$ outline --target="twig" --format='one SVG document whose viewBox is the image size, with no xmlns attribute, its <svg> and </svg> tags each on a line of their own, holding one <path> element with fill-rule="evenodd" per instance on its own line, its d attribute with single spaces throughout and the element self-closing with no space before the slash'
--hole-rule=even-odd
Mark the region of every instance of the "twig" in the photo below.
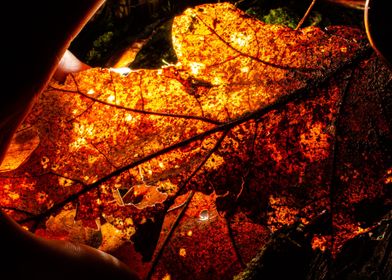
<svg viewBox="0 0 392 280">
<path fill-rule="evenodd" d="M 155 270 L 155 268 L 168 242 L 169 242 L 174 231 L 181 220 L 187 209 L 195 193 L 194 191 L 190 191 L 190 193 L 187 198 L 184 204 L 184 205 L 170 229 L 165 239 L 164 240 L 162 245 L 155 256 L 155 257 L 152 262 L 151 267 L 148 274 L 146 278 L 147 280 L 151 279 L 152 276 Z"/>
<path fill-rule="evenodd" d="M 312 0 L 311 4 L 310 5 L 302 18 L 295 29 L 296 30 L 300 29 L 303 24 L 308 18 L 314 6 L 317 1 L 318 0 Z"/>
<path fill-rule="evenodd" d="M 230 224 L 230 217 L 227 217 L 225 218 L 228 231 L 228 234 L 234 250 L 237 258 L 240 264 L 242 269 L 244 269 L 246 266 L 244 262 L 241 254 L 237 245 L 235 241 L 234 235 Z"/>
</svg>

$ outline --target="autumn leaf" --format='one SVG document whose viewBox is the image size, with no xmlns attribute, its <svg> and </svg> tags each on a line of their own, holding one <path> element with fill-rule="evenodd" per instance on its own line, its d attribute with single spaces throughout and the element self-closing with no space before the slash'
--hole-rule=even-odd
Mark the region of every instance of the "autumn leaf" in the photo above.
<svg viewBox="0 0 392 280">
<path fill-rule="evenodd" d="M 362 31 L 348 27 L 331 27 L 327 30 L 311 27 L 296 31 L 282 26 L 265 24 L 245 14 L 227 2 L 188 9 L 173 21 L 173 44 L 179 60 L 178 64 L 155 70 L 137 70 L 123 76 L 108 69 L 93 69 L 68 77 L 64 85 L 53 82 L 43 94 L 23 124 L 38 132 L 39 145 L 29 150 L 31 155 L 12 171 L 4 170 L 0 175 L 0 205 L 21 223 L 43 236 L 90 242 L 109 252 L 119 253 L 131 240 L 146 262 L 152 259 L 149 277 L 181 279 L 189 275 L 199 278 L 230 278 L 241 270 L 268 240 L 272 233 L 295 222 L 307 224 L 321 213 L 330 213 L 333 223 L 324 226 L 330 229 L 314 238 L 318 247 L 337 252 L 346 241 L 372 228 L 390 206 L 391 140 L 391 72 L 372 54 Z M 73 220 L 78 225 L 62 229 Z M 94 239 L 101 226 L 98 242 Z M 141 275 L 148 274 L 140 268 Z"/>
</svg>

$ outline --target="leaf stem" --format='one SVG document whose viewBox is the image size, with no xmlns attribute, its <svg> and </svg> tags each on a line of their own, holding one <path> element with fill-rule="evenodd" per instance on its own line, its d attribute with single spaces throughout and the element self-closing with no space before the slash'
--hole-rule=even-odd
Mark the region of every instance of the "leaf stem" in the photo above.
<svg viewBox="0 0 392 280">
<path fill-rule="evenodd" d="M 300 29 L 303 24 L 308 18 L 313 8 L 317 1 L 318 0 L 312 0 L 312 1 L 304 15 L 294 30 L 296 30 Z"/>
</svg>

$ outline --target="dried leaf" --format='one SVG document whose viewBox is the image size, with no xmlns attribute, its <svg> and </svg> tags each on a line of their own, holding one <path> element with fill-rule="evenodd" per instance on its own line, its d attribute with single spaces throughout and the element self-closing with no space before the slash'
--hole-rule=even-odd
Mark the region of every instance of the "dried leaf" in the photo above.
<svg viewBox="0 0 392 280">
<path fill-rule="evenodd" d="M 372 56 L 364 34 L 359 30 L 347 27 L 331 27 L 327 31 L 312 27 L 297 31 L 277 25 L 268 25 L 246 15 L 230 4 L 222 3 L 189 9 L 175 19 L 173 26 L 173 42 L 180 64 L 156 70 L 137 70 L 125 77 L 106 69 L 93 69 L 68 77 L 65 85 L 51 84 L 24 123 L 36 127 L 40 136 L 40 143 L 28 160 L 16 170 L 4 173 L 0 179 L 0 203 L 22 222 L 46 220 L 50 215 L 61 215 L 61 208 L 77 209 L 76 219 L 86 227 L 95 228 L 97 217 L 113 231 L 118 230 L 112 240 L 104 239 L 111 251 L 132 239 L 146 262 L 153 256 L 151 275 L 158 278 L 170 276 L 181 279 L 188 275 L 200 278 L 230 278 L 241 270 L 241 266 L 256 254 L 256 247 L 265 244 L 272 232 L 298 221 L 306 224 L 325 211 L 331 214 L 333 222 L 329 232 L 320 233 L 317 240 L 326 240 L 327 244 L 319 244 L 336 253 L 349 238 L 371 228 L 391 205 L 389 184 L 391 161 L 391 73 L 376 57 Z M 176 219 L 175 211 L 168 211 L 186 193 L 195 194 L 189 205 Z M 373 215 L 360 216 L 380 204 Z M 45 224 L 39 223 L 38 230 L 47 231 Z"/>
</svg>

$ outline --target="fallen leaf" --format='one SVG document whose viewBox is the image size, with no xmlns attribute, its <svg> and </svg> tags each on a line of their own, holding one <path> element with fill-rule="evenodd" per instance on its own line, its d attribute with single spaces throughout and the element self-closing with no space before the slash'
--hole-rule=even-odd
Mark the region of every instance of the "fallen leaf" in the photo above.
<svg viewBox="0 0 392 280">
<path fill-rule="evenodd" d="M 132 240 L 145 261 L 153 260 L 149 276 L 183 278 L 189 275 L 199 278 L 232 278 L 257 252 L 255 245 L 263 246 L 273 232 L 299 221 L 306 224 L 325 211 L 332 216 L 333 223 L 326 225 L 331 230 L 318 236 L 319 240 L 333 240 L 333 244 L 320 244 L 335 253 L 350 238 L 371 228 L 391 205 L 389 182 L 391 163 L 391 72 L 373 55 L 362 31 L 344 26 L 331 27 L 327 30 L 311 27 L 296 31 L 282 26 L 265 24 L 243 13 L 227 3 L 190 8 L 173 21 L 173 42 L 179 61 L 177 65 L 155 70 L 138 70 L 122 76 L 107 69 L 92 69 L 69 77 L 64 85 L 52 83 L 42 95 L 25 122 L 39 131 L 40 144 L 25 163 L 15 170 L 1 174 L 0 204 L 22 223 L 44 221 L 51 215 L 60 215 L 63 208 L 78 209 L 75 219 L 82 222 L 84 227 L 94 228 L 97 217 L 120 232 L 113 238 L 113 248 Z M 189 198 L 182 210 L 171 210 L 178 202 L 179 196 L 187 194 Z M 364 217 L 363 214 L 378 205 L 377 211 Z M 47 231 L 45 223 L 38 223 L 39 230 Z M 200 217 L 209 221 L 201 224 Z M 210 202 L 208 209 L 203 201 Z"/>
</svg>

